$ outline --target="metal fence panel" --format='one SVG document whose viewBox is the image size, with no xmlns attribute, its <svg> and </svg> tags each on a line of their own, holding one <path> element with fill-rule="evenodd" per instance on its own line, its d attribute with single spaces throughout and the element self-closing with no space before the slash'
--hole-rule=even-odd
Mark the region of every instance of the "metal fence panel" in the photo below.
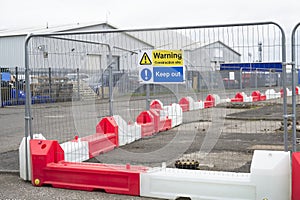
<svg viewBox="0 0 300 200">
<path fill-rule="evenodd" d="M 26 55 L 28 67 L 27 88 L 31 93 L 26 113 L 26 129 L 28 135 L 42 133 L 46 139 L 55 139 L 62 143 L 74 140 L 74 138 L 88 138 L 95 133 L 98 122 L 106 116 L 121 116 L 123 125 L 136 125 L 137 119 L 141 112 L 146 110 L 152 100 L 158 99 L 166 106 L 175 103 L 179 103 L 182 98 L 187 98 L 190 103 L 189 111 L 182 113 L 183 123 L 169 130 L 160 132 L 151 137 L 147 137 L 129 142 L 131 136 L 125 134 L 125 140 L 130 143 L 97 157 L 92 161 L 112 163 L 128 163 L 155 166 L 164 162 L 173 167 L 175 160 L 198 160 L 201 168 L 230 171 L 248 171 L 253 149 L 283 149 L 287 139 L 283 131 L 282 114 L 285 110 L 283 106 L 285 93 L 280 94 L 280 87 L 285 86 L 284 73 L 269 71 L 245 71 L 241 70 L 219 71 L 222 63 L 251 63 L 274 62 L 285 63 L 285 38 L 280 27 L 273 23 L 254 23 L 252 24 L 242 24 L 207 26 L 160 28 L 156 29 L 110 30 L 91 32 L 85 32 L 33 35 L 28 38 L 26 49 Z M 183 50 L 186 75 L 184 84 L 141 84 L 138 80 L 138 53 L 153 49 Z M 267 100 L 255 101 L 252 92 L 258 90 L 262 94 L 268 91 Z M 210 102 L 212 95 L 215 100 L 213 107 L 204 109 Z M 243 96 L 243 102 L 237 102 L 237 93 Z M 163 119 L 163 111 L 158 118 Z"/>
<path fill-rule="evenodd" d="M 294 152 L 298 150 L 297 146 L 299 137 L 297 133 L 298 131 L 299 133 L 298 122 L 298 116 L 299 118 L 298 112 L 297 105 L 299 101 L 299 96 L 298 98 L 299 90 L 299 69 L 299 61 L 300 63 L 299 56 L 299 47 L 300 43 L 299 42 L 300 38 L 299 31 L 299 26 L 300 24 L 297 24 L 294 28 L 292 32 L 291 40 L 292 65 L 291 63 L 292 69 L 291 67 L 292 74 L 292 78 L 293 78 L 291 82 L 292 86 L 292 100 L 291 98 L 292 103 L 292 107 L 290 112 L 291 114 L 290 127 L 292 127 L 292 148 Z"/>
</svg>

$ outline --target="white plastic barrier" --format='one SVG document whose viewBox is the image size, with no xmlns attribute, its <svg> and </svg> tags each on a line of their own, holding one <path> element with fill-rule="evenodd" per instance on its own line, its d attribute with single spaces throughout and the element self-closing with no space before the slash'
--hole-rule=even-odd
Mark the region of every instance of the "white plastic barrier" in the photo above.
<svg viewBox="0 0 300 200">
<path fill-rule="evenodd" d="M 194 110 L 204 109 L 204 102 L 202 101 L 195 101 L 194 104 L 193 108 L 194 106 Z"/>
<path fill-rule="evenodd" d="M 81 141 L 80 137 L 77 141 L 71 141 L 60 144 L 62 148 L 64 151 L 64 159 L 65 161 L 74 162 L 80 162 L 85 161 L 89 159 L 89 150 L 88 141 Z"/>
<path fill-rule="evenodd" d="M 291 189 L 291 167 L 290 152 L 277 151 L 273 151 L 255 150 L 250 170 L 251 174 L 251 181 L 255 184 L 256 188 L 256 199 L 281 200 L 286 199 L 290 199 L 291 195 L 290 191 Z"/>
<path fill-rule="evenodd" d="M 229 98 L 225 98 L 227 99 L 220 99 L 220 103 L 227 103 L 231 102 L 231 99 Z"/>
<path fill-rule="evenodd" d="M 189 103 L 189 110 L 192 111 L 190 110 L 195 110 L 195 102 L 193 98 L 189 96 L 185 97 L 188 99 Z"/>
<path fill-rule="evenodd" d="M 140 186 L 141 196 L 158 198 L 173 199 L 181 197 L 191 198 L 192 200 L 199 199 L 240 200 L 249 200 L 260 199 L 277 200 L 290 199 L 290 157 L 289 152 L 267 151 L 255 151 L 254 154 L 250 173 L 219 172 L 213 171 L 187 170 L 161 167 L 163 168 L 154 168 L 146 173 L 141 173 L 141 182 Z"/>
<path fill-rule="evenodd" d="M 215 106 L 221 103 L 221 100 L 219 95 L 215 94 L 213 94 L 214 100 L 215 98 L 214 106 Z"/>
<path fill-rule="evenodd" d="M 23 137 L 23 138 L 20 144 L 19 149 L 19 164 L 20 176 L 23 180 L 30 181 L 31 179 L 31 163 L 30 152 L 30 148 L 29 143 L 30 137 L 27 137 L 27 162 L 28 160 L 27 167 L 28 165 L 28 170 L 26 173 L 26 137 Z M 33 137 L 33 139 L 36 139 L 45 140 L 44 136 L 41 134 L 34 134 Z M 28 176 L 26 178 L 26 174 L 27 172 Z"/>
<path fill-rule="evenodd" d="M 279 92 L 275 92 L 275 90 L 273 89 L 269 89 L 265 91 L 266 98 L 267 100 L 272 99 L 280 98 L 281 97 L 281 93 Z"/>
<path fill-rule="evenodd" d="M 253 97 L 252 96 L 248 96 L 243 92 L 242 91 L 243 101 L 244 102 L 252 102 L 253 101 Z"/>
<path fill-rule="evenodd" d="M 287 94 L 287 96 L 292 96 L 292 90 L 289 90 L 289 88 L 286 88 Z"/>
<path fill-rule="evenodd" d="M 172 124 L 172 128 L 179 125 L 183 123 L 183 113 L 182 109 L 179 104 L 175 103 L 174 103 L 169 106 L 164 106 L 163 109 L 164 113 L 166 113 L 166 115 L 167 115 L 170 120 L 171 118 Z"/>
<path fill-rule="evenodd" d="M 139 125 L 135 122 L 132 124 L 128 124 L 122 117 L 118 115 L 114 115 L 113 117 L 116 122 L 118 126 L 118 134 L 119 146 L 120 146 L 131 143 L 141 138 L 141 125 Z"/>
<path fill-rule="evenodd" d="M 195 101 L 192 97 L 188 96 L 186 98 L 188 99 L 189 103 L 189 110 L 192 111 L 190 110 L 195 110 L 204 109 L 204 102 L 202 101 Z"/>
</svg>

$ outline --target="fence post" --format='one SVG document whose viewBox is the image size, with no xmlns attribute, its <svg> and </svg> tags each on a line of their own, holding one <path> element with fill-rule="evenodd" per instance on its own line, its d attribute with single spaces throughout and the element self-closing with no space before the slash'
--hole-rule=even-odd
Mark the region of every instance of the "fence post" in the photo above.
<svg viewBox="0 0 300 200">
<path fill-rule="evenodd" d="M 49 97 L 51 101 L 52 95 L 51 96 L 52 91 L 52 81 L 51 77 L 52 79 L 51 72 L 51 68 L 49 67 L 48 75 L 49 77 Z"/>
<path fill-rule="evenodd" d="M 2 103 L 2 79 L 1 66 L 0 69 L 0 106 L 3 107 L 4 107 Z"/>
<path fill-rule="evenodd" d="M 80 79 L 79 74 L 80 76 L 79 72 L 79 68 L 76 69 L 77 79 L 77 99 L 79 102 L 80 98 Z"/>
<path fill-rule="evenodd" d="M 242 68 L 240 68 L 240 89 L 242 89 L 242 84 L 243 86 L 242 81 L 243 83 L 242 72 Z"/>
<path fill-rule="evenodd" d="M 18 106 L 19 102 L 19 87 L 18 72 L 18 68 L 16 65 L 15 70 L 15 96 L 17 104 Z"/>
<path fill-rule="evenodd" d="M 292 51 L 291 49 L 292 63 L 292 114 L 293 120 L 292 139 L 292 148 L 293 152 L 295 152 L 297 151 L 296 142 L 297 135 L 296 134 L 296 93 L 295 89 L 296 85 L 295 79 L 296 65 L 295 67 L 296 56 L 295 47 L 296 49 L 295 42 L 296 44 L 295 37 L 296 31 L 300 24 L 299 22 L 294 28 L 292 32 L 291 41 L 292 39 L 291 44 Z"/>
</svg>

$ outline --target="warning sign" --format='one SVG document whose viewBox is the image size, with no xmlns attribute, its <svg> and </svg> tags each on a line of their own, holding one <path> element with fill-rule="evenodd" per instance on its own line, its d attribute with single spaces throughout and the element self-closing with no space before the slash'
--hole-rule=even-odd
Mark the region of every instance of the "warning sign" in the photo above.
<svg viewBox="0 0 300 200">
<path fill-rule="evenodd" d="M 142 65 L 152 65 L 152 63 L 147 53 L 145 52 L 142 57 L 139 64 Z"/>
<path fill-rule="evenodd" d="M 183 66 L 183 52 L 180 50 L 153 50 L 152 52 L 152 56 L 153 66 Z"/>
<path fill-rule="evenodd" d="M 139 79 L 140 83 L 150 83 L 154 84 L 171 83 L 185 83 L 185 71 L 183 54 L 183 50 L 147 50 L 139 52 L 137 62 L 138 60 L 139 72 Z"/>
</svg>

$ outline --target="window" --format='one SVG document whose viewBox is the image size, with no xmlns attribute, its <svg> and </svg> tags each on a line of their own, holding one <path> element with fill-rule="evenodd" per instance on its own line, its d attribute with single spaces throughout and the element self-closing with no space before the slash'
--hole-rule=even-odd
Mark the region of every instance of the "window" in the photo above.
<svg viewBox="0 0 300 200">
<path fill-rule="evenodd" d="M 112 56 L 113 61 L 112 68 L 113 71 L 120 71 L 120 57 L 118 56 Z M 109 56 L 107 56 L 107 62 L 109 65 Z"/>
</svg>

